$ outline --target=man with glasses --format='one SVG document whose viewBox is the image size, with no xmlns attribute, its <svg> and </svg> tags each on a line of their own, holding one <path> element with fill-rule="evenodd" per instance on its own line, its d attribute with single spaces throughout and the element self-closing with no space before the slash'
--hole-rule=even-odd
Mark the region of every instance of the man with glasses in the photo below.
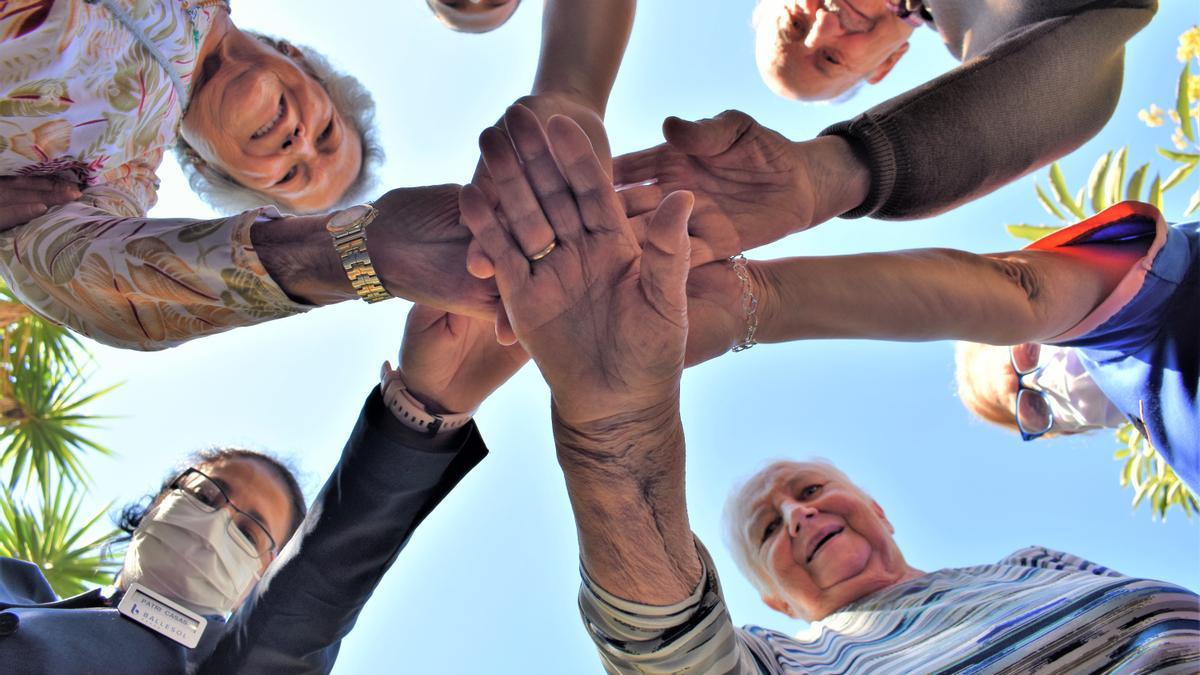
<svg viewBox="0 0 1200 675">
<path fill-rule="evenodd" d="M 487 451 L 470 418 L 483 399 L 525 363 L 524 351 L 498 346 L 491 324 L 420 307 L 411 312 L 397 371 L 385 364 L 381 386 L 371 392 L 338 464 L 307 514 L 303 495 L 291 472 L 276 460 L 248 450 L 224 449 L 197 453 L 154 494 L 122 511 L 120 526 L 132 535 L 115 585 L 60 600 L 35 563 L 0 557 L 0 670 L 7 674 L 83 672 L 124 673 L 155 672 L 235 673 L 328 672 L 363 606 L 422 520 Z"/>
</svg>

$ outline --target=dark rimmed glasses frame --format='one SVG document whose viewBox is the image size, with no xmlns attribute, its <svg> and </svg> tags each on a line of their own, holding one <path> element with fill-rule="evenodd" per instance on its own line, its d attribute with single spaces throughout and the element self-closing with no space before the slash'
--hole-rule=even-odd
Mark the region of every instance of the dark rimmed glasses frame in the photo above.
<svg viewBox="0 0 1200 675">
<path fill-rule="evenodd" d="M 169 489 L 178 490 L 194 498 L 200 507 L 211 513 L 227 505 L 235 514 L 231 521 L 231 528 L 236 528 L 238 532 L 229 532 L 230 537 L 249 554 L 260 559 L 274 555 L 277 551 L 277 545 L 266 526 L 255 516 L 242 510 L 235 504 L 221 485 L 202 471 L 193 467 L 179 474 L 170 484 Z M 189 478 L 193 476 L 197 478 L 189 483 Z M 255 537 L 254 532 L 261 533 L 260 537 Z M 252 546 L 246 549 L 246 540 Z"/>
<path fill-rule="evenodd" d="M 1019 368 L 1014 351 L 1014 347 L 1009 347 L 1010 363 L 1017 380 L 1017 394 L 1013 413 L 1022 441 L 1032 441 L 1048 433 L 1054 425 L 1053 412 L 1045 392 L 1024 385 L 1024 378 L 1042 370 L 1046 366 L 1036 359 L 1033 366 L 1026 369 Z M 1045 422 L 1041 423 L 1035 416 L 1045 415 Z M 1023 409 L 1031 411 L 1027 414 L 1022 414 Z"/>
</svg>

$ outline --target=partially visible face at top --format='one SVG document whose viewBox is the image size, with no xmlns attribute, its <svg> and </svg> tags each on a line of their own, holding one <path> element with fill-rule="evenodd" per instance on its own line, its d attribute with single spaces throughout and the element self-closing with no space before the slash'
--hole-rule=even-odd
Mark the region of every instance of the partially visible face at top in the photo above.
<svg viewBox="0 0 1200 675">
<path fill-rule="evenodd" d="M 451 29 L 462 32 L 479 33 L 491 31 L 504 24 L 515 12 L 520 0 L 426 0 L 430 8 L 441 22 Z"/>
<path fill-rule="evenodd" d="M 241 455 L 216 460 L 196 467 L 221 487 L 234 505 L 263 525 L 275 543 L 275 550 L 272 555 L 263 557 L 259 571 L 262 573 L 290 538 L 289 528 L 293 517 L 289 488 L 267 464 Z M 255 544 L 261 543 L 256 539 L 262 535 L 250 526 L 243 533 Z"/>
<path fill-rule="evenodd" d="M 873 84 L 883 79 L 907 49 L 912 28 L 890 10 L 885 0 L 761 0 L 755 10 L 753 21 L 756 34 L 756 61 L 763 80 L 772 91 L 786 98 L 806 100 L 825 100 L 837 97 L 861 80 Z"/>
<path fill-rule="evenodd" d="M 893 540 L 893 529 L 880 506 L 833 468 L 820 463 L 775 463 L 753 478 L 739 494 L 734 521 L 740 524 L 739 542 L 758 574 L 765 604 L 796 619 L 819 620 L 846 604 L 914 575 Z"/>
<path fill-rule="evenodd" d="M 222 40 L 196 72 L 192 99 L 182 124 L 182 137 L 208 162 L 242 185 L 274 197 L 298 212 L 320 212 L 334 206 L 360 173 L 362 157 L 361 134 L 338 113 L 325 89 L 303 66 L 303 56 L 289 45 L 285 53 L 236 30 L 230 36 Z"/>
</svg>

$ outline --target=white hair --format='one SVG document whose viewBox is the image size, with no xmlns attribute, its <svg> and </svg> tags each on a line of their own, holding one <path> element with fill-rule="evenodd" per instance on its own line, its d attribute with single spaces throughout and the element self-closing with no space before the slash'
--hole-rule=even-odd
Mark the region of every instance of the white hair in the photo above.
<svg viewBox="0 0 1200 675">
<path fill-rule="evenodd" d="M 750 514 L 745 511 L 746 499 L 751 493 L 760 490 L 764 482 L 768 481 L 776 474 L 783 470 L 816 465 L 842 480 L 853 489 L 862 492 L 851 480 L 830 461 L 822 458 L 801 461 L 782 459 L 772 461 L 736 486 L 730 492 L 724 506 L 722 518 L 725 543 L 741 572 L 762 595 L 771 595 L 778 591 L 767 578 L 753 551 L 746 535 L 746 521 Z"/>
<path fill-rule="evenodd" d="M 285 54 L 284 46 L 290 43 L 302 56 L 302 65 L 324 88 L 341 117 L 359 133 L 362 147 L 362 157 L 358 175 L 336 202 L 335 209 L 362 202 L 376 185 L 375 173 L 385 157 L 374 125 L 375 107 L 371 94 L 361 82 L 353 76 L 337 71 L 323 55 L 308 46 L 294 44 L 251 31 L 245 32 Z M 285 212 L 294 211 L 293 207 L 278 200 L 271 196 L 240 184 L 220 169 L 206 162 L 180 135 L 177 139 L 175 149 L 176 155 L 193 191 L 219 211 L 234 213 L 271 204 Z"/>
</svg>

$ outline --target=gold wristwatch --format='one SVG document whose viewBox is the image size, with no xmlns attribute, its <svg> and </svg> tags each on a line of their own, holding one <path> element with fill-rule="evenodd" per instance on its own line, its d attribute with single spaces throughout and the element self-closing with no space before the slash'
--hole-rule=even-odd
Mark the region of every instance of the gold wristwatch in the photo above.
<svg viewBox="0 0 1200 675">
<path fill-rule="evenodd" d="M 326 228 L 333 240 L 345 271 L 356 293 L 368 303 L 378 302 L 390 298 L 390 293 L 384 288 L 377 275 L 367 250 L 366 228 L 379 213 L 371 204 L 363 204 L 342 211 L 332 216 L 326 223 Z"/>
</svg>

